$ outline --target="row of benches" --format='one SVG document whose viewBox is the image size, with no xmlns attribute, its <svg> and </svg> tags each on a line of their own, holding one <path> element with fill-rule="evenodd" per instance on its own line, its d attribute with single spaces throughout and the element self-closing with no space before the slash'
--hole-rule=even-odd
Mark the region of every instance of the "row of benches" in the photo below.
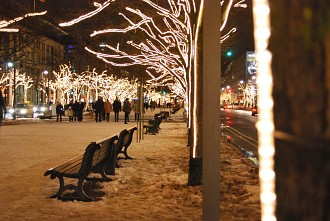
<svg viewBox="0 0 330 221">
<path fill-rule="evenodd" d="M 52 179 L 58 178 L 60 186 L 58 192 L 50 198 L 64 199 L 63 194 L 65 190 L 75 190 L 77 196 L 71 199 L 79 200 L 87 202 L 95 200 L 84 192 L 83 185 L 85 180 L 112 181 L 107 175 L 115 175 L 115 168 L 120 166 L 118 165 L 119 154 L 123 154 L 125 159 L 133 159 L 128 155 L 127 150 L 131 143 L 133 138 L 133 134 L 137 127 L 131 127 L 131 128 L 122 130 L 119 135 L 117 134 L 105 138 L 91 143 L 86 148 L 84 153 L 61 164 L 53 168 L 48 169 L 44 174 L 44 176 L 50 175 L 51 180 Z M 65 184 L 64 178 L 71 178 L 78 179 L 77 185 L 71 184 Z M 101 178 L 91 178 L 87 177 L 92 173 L 97 173 L 101 175 Z"/>
<path fill-rule="evenodd" d="M 143 128 L 145 129 L 145 134 L 151 134 L 155 135 L 159 132 L 160 126 L 161 123 L 164 117 L 164 114 L 162 113 L 158 114 L 156 114 L 154 115 L 154 119 L 148 121 L 148 124 L 144 125 L 143 124 Z"/>
</svg>

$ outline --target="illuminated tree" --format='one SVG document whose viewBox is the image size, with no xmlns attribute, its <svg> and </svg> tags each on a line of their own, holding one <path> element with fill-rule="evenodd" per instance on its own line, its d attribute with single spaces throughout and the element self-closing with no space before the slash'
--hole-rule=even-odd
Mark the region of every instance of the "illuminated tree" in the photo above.
<svg viewBox="0 0 330 221">
<path fill-rule="evenodd" d="M 101 97 L 105 100 L 108 99 L 112 101 L 117 97 L 121 100 L 124 101 L 126 97 L 131 98 L 136 97 L 138 85 L 137 79 L 129 80 L 127 78 L 123 79 L 118 79 L 112 75 L 107 75 L 105 70 L 100 74 L 96 72 L 96 68 L 91 71 L 88 70 L 79 74 L 73 72 L 71 66 L 67 65 L 61 65 L 59 72 L 54 71 L 55 80 L 49 82 L 49 87 L 53 92 L 56 100 L 57 95 L 62 103 L 68 103 L 70 99 L 73 100 L 80 100 L 84 96 L 86 101 L 95 100 L 99 97 Z"/>
<path fill-rule="evenodd" d="M 243 94 L 244 105 L 251 106 L 255 105 L 256 101 L 256 95 L 257 97 L 256 89 L 256 85 L 251 83 L 246 83 L 248 84 L 239 84 L 239 89 L 242 90 Z"/>
<path fill-rule="evenodd" d="M 3 73 L 0 78 L 0 89 L 4 95 L 4 90 L 7 89 L 5 88 L 9 86 L 8 82 L 9 80 L 8 73 L 6 74 L 7 73 Z"/>
<path fill-rule="evenodd" d="M 197 20 L 200 8 L 194 1 L 183 1 L 179 3 L 173 1 L 169 1 L 162 7 L 148 0 L 142 1 L 150 7 L 149 12 L 153 12 L 151 16 L 137 8 L 125 7 L 126 14 L 120 13 L 127 25 L 123 28 L 111 28 L 95 31 L 90 35 L 93 37 L 117 33 L 125 34 L 131 32 L 135 33 L 142 37 L 138 39 L 134 39 L 134 35 L 130 35 L 133 39 L 124 42 L 130 46 L 130 52 L 125 52 L 126 46 L 122 46 L 121 42 L 113 43 L 104 43 L 104 49 L 101 53 L 86 46 L 86 50 L 94 54 L 105 62 L 115 66 L 122 66 L 143 65 L 161 81 L 168 78 L 175 79 L 176 83 L 186 94 L 188 100 L 188 90 L 194 65 L 194 50 L 196 42 Z M 109 6 L 113 1 L 108 0 L 102 4 L 94 3 L 97 9 L 70 22 L 60 24 L 60 26 L 69 26 L 96 15 Z"/>
<path fill-rule="evenodd" d="M 23 91 L 24 95 L 23 98 L 23 102 L 26 103 L 27 101 L 27 90 L 33 86 L 33 79 L 25 73 L 21 74 L 18 74 L 16 78 L 17 78 L 17 82 L 16 86 L 22 85 L 23 87 Z"/>
<path fill-rule="evenodd" d="M 202 1 L 198 0 L 164 1 L 160 3 L 149 0 L 143 0 L 138 3 L 132 3 L 133 6 L 127 6 L 124 12 L 118 13 L 124 21 L 117 26 L 109 28 L 110 24 L 106 23 L 106 28 L 100 28 L 91 33 L 91 37 L 97 42 L 103 42 L 101 52 L 98 47 L 87 46 L 86 50 L 94 54 L 105 62 L 114 66 L 123 67 L 140 65 L 145 66 L 153 82 L 162 82 L 162 84 L 170 84 L 180 96 L 184 95 L 188 105 L 189 122 L 188 127 L 196 132 L 198 119 L 197 106 L 202 95 L 199 93 L 197 73 L 201 69 L 201 65 L 197 57 L 199 53 L 199 34 L 201 26 L 201 19 Z M 115 0 L 109 0 L 102 3 L 94 3 L 96 9 L 71 21 L 59 24 L 61 26 L 70 26 L 91 18 L 111 7 Z M 221 2 L 226 11 L 224 18 L 222 20 L 226 21 L 232 8 L 237 7 L 246 7 L 243 0 L 233 4 L 233 0 Z M 193 149 L 192 154 L 195 158 L 198 139 L 196 133 L 191 133 L 194 139 L 191 143 Z M 226 38 L 218 40 L 224 41 L 235 29 L 229 31 Z M 225 26 L 227 22 L 223 22 L 222 30 Z M 121 34 L 121 38 L 115 37 Z M 102 26 L 103 21 L 98 24 Z M 201 154 L 201 148 L 198 153 Z"/>
</svg>

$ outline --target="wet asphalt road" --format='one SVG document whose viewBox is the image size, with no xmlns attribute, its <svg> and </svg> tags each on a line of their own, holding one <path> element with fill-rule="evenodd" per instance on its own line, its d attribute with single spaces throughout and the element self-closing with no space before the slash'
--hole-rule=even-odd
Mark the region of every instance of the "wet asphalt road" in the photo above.
<svg viewBox="0 0 330 221">
<path fill-rule="evenodd" d="M 227 136 L 227 139 L 242 150 L 245 155 L 250 158 L 254 158 L 258 159 L 258 141 L 257 130 L 255 125 L 257 121 L 257 116 L 252 116 L 251 111 L 240 110 L 228 109 L 224 109 L 226 110 L 221 109 L 221 130 L 223 135 Z"/>
</svg>

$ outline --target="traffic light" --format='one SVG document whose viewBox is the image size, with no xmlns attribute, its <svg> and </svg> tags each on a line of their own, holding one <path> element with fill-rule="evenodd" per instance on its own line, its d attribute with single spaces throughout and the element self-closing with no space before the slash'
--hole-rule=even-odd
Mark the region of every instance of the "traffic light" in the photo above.
<svg viewBox="0 0 330 221">
<path fill-rule="evenodd" d="M 228 57 L 231 57 L 233 54 L 234 53 L 230 50 L 229 49 L 226 53 L 227 58 Z"/>
<path fill-rule="evenodd" d="M 67 48 L 67 52 L 70 53 L 74 53 L 75 51 L 74 47 L 72 45 L 68 45 Z"/>
</svg>

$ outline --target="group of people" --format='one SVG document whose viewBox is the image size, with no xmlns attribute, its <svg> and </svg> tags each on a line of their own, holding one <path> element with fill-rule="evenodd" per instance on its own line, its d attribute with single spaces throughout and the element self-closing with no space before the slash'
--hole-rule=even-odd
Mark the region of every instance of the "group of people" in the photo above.
<svg viewBox="0 0 330 221">
<path fill-rule="evenodd" d="M 70 101 L 69 105 L 68 103 L 67 116 L 69 117 L 69 121 L 71 122 L 76 121 L 82 121 L 83 119 L 83 111 L 86 103 L 75 101 L 76 102 Z M 62 122 L 62 117 L 65 113 L 65 110 L 63 106 L 60 102 L 57 102 L 56 107 L 56 118 L 57 122 Z"/>
<path fill-rule="evenodd" d="M 131 103 L 127 97 L 122 104 L 117 97 L 112 104 L 108 99 L 104 102 L 102 97 L 99 97 L 97 101 L 92 105 L 95 115 L 95 121 L 100 122 L 103 120 L 110 121 L 110 113 L 114 111 L 114 121 L 117 122 L 119 121 L 119 112 L 123 111 L 125 113 L 124 118 L 124 122 L 126 125 L 129 121 L 129 117 L 132 110 L 134 111 L 135 115 L 135 121 L 140 120 L 140 104 L 136 101 Z M 83 111 L 86 103 L 75 101 L 76 102 L 70 101 L 67 107 L 67 115 L 70 122 L 77 121 L 83 121 Z M 62 117 L 65 113 L 65 109 L 59 100 L 56 104 L 56 122 L 62 122 Z M 3 120 L 6 112 L 6 105 L 0 90 L 0 123 L 1 125 Z M 150 104 L 150 108 L 154 109 L 157 104 L 151 101 Z"/>
<path fill-rule="evenodd" d="M 149 105 L 148 104 L 147 102 L 146 105 L 146 110 L 148 110 L 148 107 L 150 107 L 151 111 L 154 111 L 157 106 L 157 102 L 152 100 L 151 100 Z"/>
<path fill-rule="evenodd" d="M 131 104 L 128 98 L 126 98 L 123 104 L 123 106 L 117 97 L 111 105 L 111 103 L 108 99 L 104 102 L 102 97 L 98 97 L 98 100 L 93 104 L 93 108 L 95 115 L 95 120 L 96 122 L 100 122 L 105 119 L 108 123 L 110 120 L 110 114 L 113 110 L 114 114 L 114 118 L 115 122 L 119 122 L 119 112 L 122 111 L 125 113 L 124 122 L 126 125 L 129 121 L 129 115 L 131 111 Z"/>
</svg>

